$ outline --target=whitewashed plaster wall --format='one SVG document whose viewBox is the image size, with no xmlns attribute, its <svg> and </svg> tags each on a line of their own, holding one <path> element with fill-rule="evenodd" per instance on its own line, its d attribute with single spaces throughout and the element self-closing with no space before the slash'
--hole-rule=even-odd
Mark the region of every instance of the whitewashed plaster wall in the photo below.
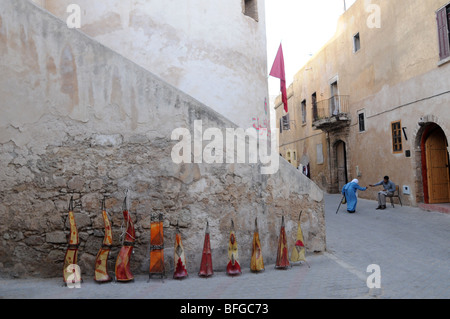
<svg viewBox="0 0 450 319">
<path fill-rule="evenodd" d="M 268 127 L 270 122 L 267 73 L 265 10 L 264 0 L 257 0 L 258 15 L 256 20 L 244 14 L 244 0 L 192 0 L 188 1 L 172 0 L 96 0 L 33 0 L 66 22 L 70 15 L 66 8 L 71 4 L 78 4 L 81 9 L 81 30 L 103 44 L 147 69 L 164 80 L 220 113 L 241 127 L 246 128 L 259 125 Z"/>
</svg>

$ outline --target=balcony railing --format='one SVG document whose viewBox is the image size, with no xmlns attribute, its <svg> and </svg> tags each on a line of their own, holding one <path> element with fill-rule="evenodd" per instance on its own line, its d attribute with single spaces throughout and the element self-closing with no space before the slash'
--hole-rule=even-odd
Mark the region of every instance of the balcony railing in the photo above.
<svg viewBox="0 0 450 319">
<path fill-rule="evenodd" d="M 349 116 L 349 95 L 336 95 L 329 99 L 323 100 L 316 103 L 316 105 L 313 105 L 313 113 L 314 121 L 313 126 L 319 129 L 327 130 L 340 127 L 343 125 L 348 125 L 350 121 Z"/>
</svg>

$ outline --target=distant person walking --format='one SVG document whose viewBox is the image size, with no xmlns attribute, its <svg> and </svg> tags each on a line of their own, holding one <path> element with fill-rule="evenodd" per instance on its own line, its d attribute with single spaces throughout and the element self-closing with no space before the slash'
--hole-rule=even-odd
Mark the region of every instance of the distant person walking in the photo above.
<svg viewBox="0 0 450 319">
<path fill-rule="evenodd" d="M 355 213 L 356 209 L 357 202 L 357 198 L 356 194 L 357 190 L 365 191 L 368 188 L 359 186 L 359 182 L 358 179 L 354 179 L 349 183 L 343 186 L 342 193 L 345 197 L 347 202 L 347 211 L 350 213 Z"/>
<path fill-rule="evenodd" d="M 389 176 L 384 176 L 384 179 L 378 183 L 371 185 L 368 186 L 373 187 L 374 187 L 382 185 L 384 190 L 378 192 L 378 205 L 377 210 L 381 209 L 382 210 L 386 209 L 386 197 L 392 197 L 396 189 L 396 185 L 391 181 L 389 180 Z"/>
</svg>

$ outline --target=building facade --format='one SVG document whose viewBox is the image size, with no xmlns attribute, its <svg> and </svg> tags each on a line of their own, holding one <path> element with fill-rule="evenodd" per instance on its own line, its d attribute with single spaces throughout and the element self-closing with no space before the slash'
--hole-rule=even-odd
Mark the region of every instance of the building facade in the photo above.
<svg viewBox="0 0 450 319">
<path fill-rule="evenodd" d="M 140 0 L 136 1 L 124 0 L 94 1 L 86 0 L 32 0 L 64 21 L 71 18 L 74 9 L 70 5 L 78 5 L 80 9 L 80 30 L 101 43 L 148 70 L 175 87 L 183 91 L 228 118 L 242 128 L 252 127 L 254 123 L 269 123 L 269 116 L 266 103 L 268 97 L 265 11 L 264 0 L 234 0 L 230 1 L 210 0 L 178 1 Z"/>
<path fill-rule="evenodd" d="M 409 204 L 450 202 L 448 151 L 448 139 L 450 135 L 450 66 L 449 60 L 450 6 L 449 0 L 373 1 L 359 0 L 340 17 L 334 37 L 327 42 L 294 77 L 294 81 L 288 89 L 289 114 L 284 113 L 279 97 L 276 103 L 276 119 L 280 143 L 280 154 L 306 174 L 328 192 L 335 193 L 340 191 L 343 185 L 357 177 L 362 186 L 377 183 L 387 174 L 398 187 L 402 202 Z M 376 199 L 377 188 L 370 188 L 365 192 L 360 192 L 360 197 Z"/>
</svg>

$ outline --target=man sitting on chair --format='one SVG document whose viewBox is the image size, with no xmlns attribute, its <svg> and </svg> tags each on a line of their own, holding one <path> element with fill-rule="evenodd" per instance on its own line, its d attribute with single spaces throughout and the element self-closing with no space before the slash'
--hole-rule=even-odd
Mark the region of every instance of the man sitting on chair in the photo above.
<svg viewBox="0 0 450 319">
<path fill-rule="evenodd" d="M 394 195 L 396 188 L 395 184 L 391 181 L 389 180 L 389 176 L 384 176 L 384 179 L 378 183 L 371 185 L 368 186 L 373 187 L 381 185 L 383 186 L 384 190 L 378 192 L 378 207 L 375 209 L 386 209 L 386 197 L 390 197 Z"/>
</svg>

